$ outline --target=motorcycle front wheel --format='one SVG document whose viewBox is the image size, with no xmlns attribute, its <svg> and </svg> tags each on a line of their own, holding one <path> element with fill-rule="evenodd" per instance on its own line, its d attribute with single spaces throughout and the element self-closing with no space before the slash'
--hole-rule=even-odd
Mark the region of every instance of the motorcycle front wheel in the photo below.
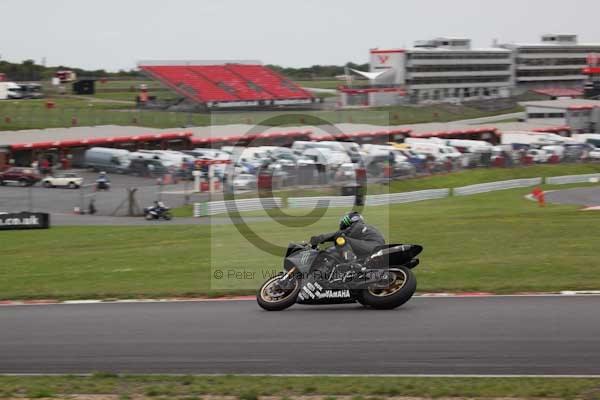
<svg viewBox="0 0 600 400">
<path fill-rule="evenodd" d="M 163 218 L 166 220 L 171 220 L 173 218 L 171 213 L 170 212 L 166 212 L 163 214 Z"/>
<path fill-rule="evenodd" d="M 268 311 L 281 311 L 295 304 L 299 293 L 301 289 L 301 281 L 297 279 L 292 278 L 291 284 L 292 288 L 283 288 L 278 284 L 283 274 L 281 274 L 267 280 L 259 289 L 257 295 L 257 302 L 262 308 Z"/>
<path fill-rule="evenodd" d="M 416 279 L 411 269 L 402 266 L 391 269 L 389 273 L 391 278 L 390 283 L 385 287 L 374 286 L 362 291 L 359 296 L 358 300 L 360 304 L 374 308 L 383 310 L 396 308 L 402 305 L 411 299 L 415 292 L 417 287 Z"/>
</svg>

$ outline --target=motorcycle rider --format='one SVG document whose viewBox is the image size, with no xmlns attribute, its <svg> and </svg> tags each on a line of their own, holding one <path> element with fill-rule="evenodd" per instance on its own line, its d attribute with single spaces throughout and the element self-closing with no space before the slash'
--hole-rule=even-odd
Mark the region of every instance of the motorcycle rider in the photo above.
<svg viewBox="0 0 600 400">
<path fill-rule="evenodd" d="M 316 246 L 319 244 L 335 240 L 340 235 L 344 235 L 352 250 L 358 258 L 362 258 L 371 254 L 377 246 L 385 245 L 385 239 L 381 233 L 374 227 L 365 223 L 364 219 L 360 213 L 354 211 L 346 214 L 341 218 L 340 222 L 339 231 L 320 235 L 312 237 L 310 241 L 311 246 Z"/>
<path fill-rule="evenodd" d="M 168 207 L 161 201 L 155 200 L 154 203 L 153 207 L 149 210 L 156 212 L 157 215 L 161 215 L 162 213 L 168 209 Z"/>
<path fill-rule="evenodd" d="M 98 189 L 104 189 L 108 190 L 108 189 L 110 185 L 110 181 L 106 172 L 102 171 L 101 171 L 96 181 L 97 190 Z"/>
</svg>

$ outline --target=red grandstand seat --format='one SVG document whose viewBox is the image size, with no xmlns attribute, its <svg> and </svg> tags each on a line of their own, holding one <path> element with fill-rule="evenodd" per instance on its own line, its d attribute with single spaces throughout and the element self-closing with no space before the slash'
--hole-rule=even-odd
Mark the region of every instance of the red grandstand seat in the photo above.
<svg viewBox="0 0 600 400">
<path fill-rule="evenodd" d="M 140 68 L 180 93 L 196 101 L 203 102 L 224 102 L 257 101 L 308 99 L 312 98 L 311 94 L 283 76 L 261 65 L 249 64 L 222 64 L 220 65 L 188 65 L 140 66 Z"/>
</svg>

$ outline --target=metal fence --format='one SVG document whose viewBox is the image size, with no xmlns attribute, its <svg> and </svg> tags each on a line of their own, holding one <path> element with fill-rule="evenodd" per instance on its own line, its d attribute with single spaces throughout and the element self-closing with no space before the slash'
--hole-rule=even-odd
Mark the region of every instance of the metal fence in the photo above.
<svg viewBox="0 0 600 400">
<path fill-rule="evenodd" d="M 458 196 L 463 196 L 481 193 L 517 188 L 534 186 L 542 183 L 542 178 L 531 178 L 527 179 L 520 179 L 503 181 L 472 185 L 456 188 L 453 189 L 453 195 Z"/>
<path fill-rule="evenodd" d="M 198 217 L 207 216 L 225 213 L 229 211 L 256 211 L 274 208 L 281 208 L 283 204 L 282 198 L 255 198 L 253 199 L 220 201 L 200 203 L 194 203 L 193 213 L 194 217 Z"/>
<path fill-rule="evenodd" d="M 371 206 L 406 203 L 443 198 L 450 196 L 450 189 L 433 189 L 431 190 L 427 190 L 403 193 L 394 193 L 378 195 L 373 195 L 367 196 L 366 206 Z"/>
<path fill-rule="evenodd" d="M 287 206 L 290 208 L 317 208 L 340 207 L 350 207 L 354 205 L 355 200 L 354 196 L 326 196 L 322 197 L 310 197 L 288 198 L 287 201 Z"/>
<path fill-rule="evenodd" d="M 545 184 L 562 184 L 577 183 L 594 182 L 598 182 L 600 179 L 600 174 L 587 174 L 583 175 L 574 175 L 553 177 L 549 177 L 545 179 Z"/>
<path fill-rule="evenodd" d="M 194 204 L 194 217 L 200 217 L 225 213 L 229 210 L 246 211 L 254 211 L 271 208 L 280 207 L 284 207 L 284 201 L 280 198 L 259 198 L 255 199 L 220 201 Z M 397 193 L 367 196 L 366 205 L 373 206 L 404 203 L 443 198 L 450 196 L 450 189 L 435 189 L 404 193 Z M 321 197 L 310 197 L 288 198 L 286 206 L 289 208 L 317 208 L 340 207 L 353 207 L 355 200 L 355 196 L 325 196 Z"/>
</svg>

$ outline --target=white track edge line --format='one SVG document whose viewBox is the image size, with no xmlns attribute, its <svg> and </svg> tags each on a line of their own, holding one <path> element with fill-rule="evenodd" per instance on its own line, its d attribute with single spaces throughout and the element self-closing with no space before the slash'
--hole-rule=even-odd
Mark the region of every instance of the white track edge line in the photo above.
<svg viewBox="0 0 600 400">
<path fill-rule="evenodd" d="M 19 300 L 5 304 L 0 303 L 0 307 L 27 306 L 75 305 L 102 304 L 132 304 L 155 303 L 203 303 L 224 302 L 253 301 L 255 298 L 241 299 L 228 299 L 226 298 L 222 299 L 217 298 L 215 299 L 143 299 L 103 300 L 71 300 L 52 302 L 29 303 L 25 300 Z M 468 298 L 472 299 L 493 298 L 506 298 L 549 297 L 600 297 L 600 291 L 583 291 L 579 292 L 573 291 L 566 291 L 559 293 L 543 293 L 521 294 L 461 294 L 439 293 L 415 295 L 414 299 L 463 299 Z"/>
<path fill-rule="evenodd" d="M 533 378 L 556 379 L 600 379 L 600 374 L 584 374 L 572 375 L 558 374 L 554 375 L 550 374 L 513 374 L 509 375 L 505 374 L 249 374 L 239 373 L 227 374 L 209 373 L 205 374 L 161 373 L 115 373 L 119 377 L 154 376 L 164 376 L 183 377 L 187 376 L 204 377 L 221 377 L 230 376 L 253 377 L 340 377 L 342 378 L 347 377 L 400 378 L 404 377 L 411 378 L 507 378 Z M 0 373 L 0 376 L 21 376 L 25 377 L 29 376 L 34 377 L 40 376 L 59 377 L 73 376 L 82 377 L 91 377 L 96 374 L 91 373 Z"/>
</svg>

